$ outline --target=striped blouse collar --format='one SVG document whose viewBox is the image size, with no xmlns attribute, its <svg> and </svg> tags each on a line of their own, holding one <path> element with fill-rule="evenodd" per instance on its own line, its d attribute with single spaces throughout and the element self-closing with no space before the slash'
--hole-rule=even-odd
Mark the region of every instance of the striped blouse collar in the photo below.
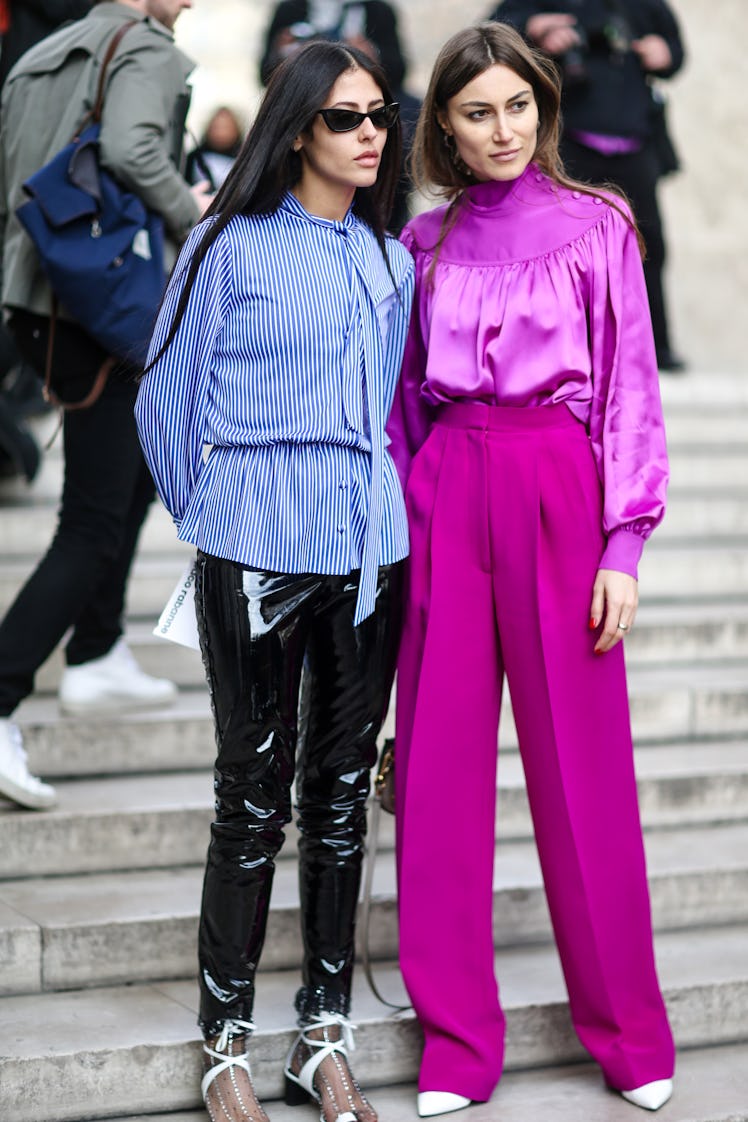
<svg viewBox="0 0 748 1122">
<path fill-rule="evenodd" d="M 326 219 L 309 213 L 303 206 L 293 193 L 289 191 L 284 195 L 280 208 L 295 216 L 306 220 L 314 224 L 335 230 L 342 229 L 349 229 L 358 222 L 351 206 L 342 221 Z"/>
</svg>

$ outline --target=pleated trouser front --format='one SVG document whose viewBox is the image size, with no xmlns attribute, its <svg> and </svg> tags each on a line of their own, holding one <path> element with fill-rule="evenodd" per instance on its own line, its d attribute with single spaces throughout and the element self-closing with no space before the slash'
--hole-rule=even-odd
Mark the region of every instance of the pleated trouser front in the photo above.
<svg viewBox="0 0 748 1122">
<path fill-rule="evenodd" d="M 673 1074 L 674 1048 L 655 969 L 649 900 L 637 797 L 622 643 L 600 658 L 588 623 L 592 588 L 603 547 L 601 490 L 586 430 L 563 404 L 521 409 L 468 404 L 445 407 L 413 464 L 407 495 L 411 534 L 403 638 L 398 666 L 397 759 L 397 816 L 401 967 L 425 1037 L 419 1089 L 446 1090 L 478 1100 L 488 1100 L 502 1072 L 505 1025 L 495 978 L 492 921 L 498 724 L 504 674 L 509 684 L 546 892 L 577 1034 L 614 1088 L 629 1089 Z"/>
</svg>

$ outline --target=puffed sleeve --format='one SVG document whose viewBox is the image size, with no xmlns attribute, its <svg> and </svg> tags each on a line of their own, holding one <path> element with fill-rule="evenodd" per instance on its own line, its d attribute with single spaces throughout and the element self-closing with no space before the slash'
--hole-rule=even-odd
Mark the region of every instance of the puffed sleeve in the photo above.
<svg viewBox="0 0 748 1122">
<path fill-rule="evenodd" d="M 425 440 L 433 422 L 433 408 L 422 395 L 425 378 L 427 354 L 425 341 L 426 331 L 427 298 L 423 255 L 418 253 L 416 243 L 410 228 L 406 226 L 399 238 L 415 258 L 415 298 L 405 348 L 402 367 L 387 427 L 387 433 L 390 440 L 389 450 L 396 465 L 403 489 L 405 489 L 412 459 Z"/>
<path fill-rule="evenodd" d="M 611 205 L 590 246 L 593 255 L 590 292 L 590 330 L 593 376 L 593 395 L 589 434 L 604 493 L 603 526 L 608 541 L 599 567 L 622 571 L 635 577 L 644 542 L 663 518 L 668 477 L 668 463 L 657 366 L 641 258 L 636 236 L 624 217 Z"/>
<path fill-rule="evenodd" d="M 146 372 L 138 391 L 135 414 L 141 445 L 161 499 L 178 526 L 188 505 L 203 463 L 203 452 L 206 441 L 205 414 L 209 399 L 213 351 L 226 313 L 231 283 L 229 242 L 224 233 L 210 246 L 196 273 L 185 310 L 174 337 L 163 354 L 159 353 L 168 334 L 185 281 L 191 259 L 207 227 L 203 222 L 192 231 L 181 252 L 166 293 L 151 341 Z"/>
</svg>

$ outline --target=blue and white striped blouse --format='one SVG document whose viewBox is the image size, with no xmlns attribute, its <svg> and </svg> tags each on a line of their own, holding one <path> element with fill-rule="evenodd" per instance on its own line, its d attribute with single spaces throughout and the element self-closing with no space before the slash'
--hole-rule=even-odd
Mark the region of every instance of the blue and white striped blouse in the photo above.
<svg viewBox="0 0 748 1122">
<path fill-rule="evenodd" d="M 289 193 L 274 215 L 235 216 L 209 249 L 195 279 L 185 313 L 172 344 L 142 380 L 135 414 L 142 446 L 162 500 L 177 524 L 179 537 L 209 554 L 277 572 L 343 574 L 362 568 L 355 623 L 373 611 L 378 566 L 403 559 L 408 553 L 407 522 L 398 476 L 386 448 L 384 430 L 400 368 L 412 298 L 413 264 L 409 254 L 394 238 L 386 241 L 396 292 L 371 229 L 350 212 L 342 222 L 315 218 Z M 194 229 L 179 257 L 151 343 L 151 356 L 156 355 L 171 324 L 189 260 L 205 228 L 205 222 Z"/>
</svg>

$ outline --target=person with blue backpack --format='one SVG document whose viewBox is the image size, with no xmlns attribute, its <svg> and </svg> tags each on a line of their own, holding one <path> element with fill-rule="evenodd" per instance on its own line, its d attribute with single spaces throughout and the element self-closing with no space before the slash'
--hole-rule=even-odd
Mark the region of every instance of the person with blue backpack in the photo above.
<svg viewBox="0 0 748 1122">
<path fill-rule="evenodd" d="M 173 256 L 209 202 L 204 183 L 190 189 L 179 170 L 181 139 L 190 95 L 186 80 L 194 64 L 174 45 L 172 29 L 181 10 L 191 7 L 191 0 L 109 0 L 95 4 L 85 18 L 60 29 L 24 54 L 8 76 L 3 95 L 0 152 L 0 241 L 3 258 L 2 303 L 19 352 L 39 371 L 44 371 L 51 328 L 54 332 L 52 390 L 67 403 L 63 418 L 64 479 L 56 532 L 48 550 L 0 623 L 0 793 L 28 808 L 44 809 L 56 803 L 56 791 L 29 771 L 20 729 L 12 719 L 16 707 L 33 689 L 35 673 L 72 627 L 59 694 L 62 712 L 82 716 L 171 703 L 177 694 L 173 683 L 144 674 L 121 635 L 125 593 L 138 536 L 155 491 L 140 449 L 133 416 L 138 368 L 134 363 L 118 362 L 61 307 L 53 318 L 53 296 L 33 244 L 15 214 L 27 198 L 22 185 L 69 143 L 94 105 L 102 61 L 118 30 L 130 25 L 118 44 L 108 67 L 100 137 L 100 157 L 104 168 L 162 218 Z M 101 371 L 99 396 L 91 402 L 91 388 Z"/>
</svg>

